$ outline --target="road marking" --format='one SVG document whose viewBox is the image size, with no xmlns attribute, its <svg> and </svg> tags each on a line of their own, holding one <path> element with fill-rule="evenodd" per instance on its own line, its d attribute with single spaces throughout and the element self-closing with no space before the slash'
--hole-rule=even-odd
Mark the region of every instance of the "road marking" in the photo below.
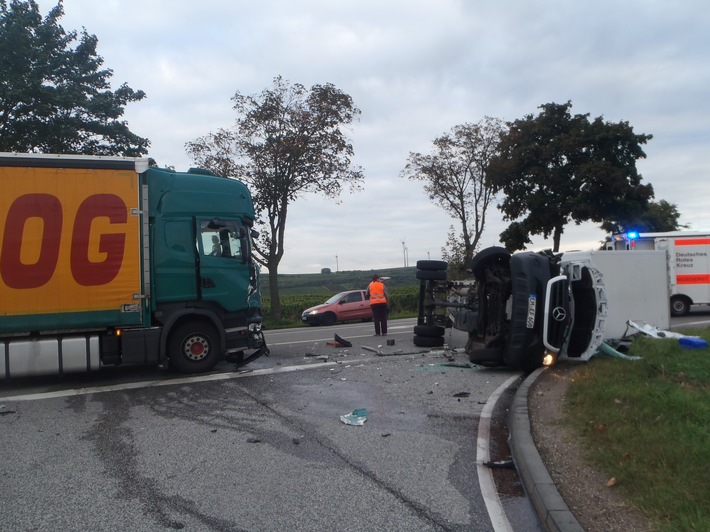
<svg viewBox="0 0 710 532">
<path fill-rule="evenodd" d="M 480 415 L 477 442 L 477 464 L 478 476 L 481 493 L 495 532 L 512 532 L 512 528 L 503 508 L 497 491 L 491 469 L 483 463 L 490 461 L 489 447 L 491 418 L 496 403 L 504 391 L 515 381 L 519 378 L 521 374 L 516 374 L 508 379 L 495 390 L 486 403 Z"/>
<path fill-rule="evenodd" d="M 269 346 L 274 346 L 289 345 L 302 344 L 317 343 L 329 341 L 333 341 L 333 337 L 314 338 L 307 340 L 302 340 L 282 342 L 275 342 L 267 341 Z M 376 338 L 371 334 L 363 334 L 355 335 L 339 334 L 343 339 L 348 340 L 360 338 Z M 388 330 L 388 336 L 391 329 L 395 329 L 402 328 L 411 329 L 411 327 L 394 327 Z M 387 336 L 377 338 L 381 341 L 386 341 Z"/>
<path fill-rule="evenodd" d="M 71 389 L 52 392 L 41 392 L 23 395 L 0 397 L 0 401 L 12 402 L 37 400 L 76 396 L 116 391 L 154 387 L 178 385 L 200 382 L 217 381 L 235 379 L 245 377 L 293 372 L 327 367 L 337 365 L 337 362 L 326 362 L 304 365 L 289 366 L 274 368 L 266 368 L 257 370 L 225 373 L 210 374 L 157 381 L 136 382 L 88 388 Z"/>
</svg>

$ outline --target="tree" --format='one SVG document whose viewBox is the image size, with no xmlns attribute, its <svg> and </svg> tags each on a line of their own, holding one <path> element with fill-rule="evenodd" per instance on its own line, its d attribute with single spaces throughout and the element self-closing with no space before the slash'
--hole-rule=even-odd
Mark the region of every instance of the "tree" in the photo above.
<svg viewBox="0 0 710 532">
<path fill-rule="evenodd" d="M 259 224 L 268 226 L 268 231 L 262 241 L 255 243 L 256 260 L 268 269 L 271 316 L 272 321 L 281 320 L 281 307 L 277 281 L 278 267 L 284 253 L 285 230 L 289 205 L 304 193 L 318 193 L 331 198 L 339 197 L 345 183 L 354 191 L 364 179 L 361 168 L 351 166 L 352 146 L 342 130 L 342 126 L 351 123 L 361 112 L 354 105 L 352 98 L 331 84 L 315 85 L 308 90 L 301 84 L 290 85 L 279 76 L 274 79 L 274 88 L 266 89 L 259 95 L 247 96 L 237 92 L 232 100 L 238 116 L 234 127 L 206 135 L 186 144 L 186 151 L 196 163 L 226 177 L 238 178 L 250 186 L 256 209 L 260 217 Z"/>
<path fill-rule="evenodd" d="M 641 177 L 636 168 L 635 160 L 646 157 L 641 148 L 653 136 L 634 133 L 628 122 L 608 123 L 601 116 L 590 122 L 589 115 L 570 115 L 571 101 L 564 104 L 551 103 L 540 106 L 541 112 L 536 116 L 530 115 L 508 124 L 508 131 L 502 135 L 499 154 L 491 161 L 488 172 L 491 187 L 505 194 L 499 208 L 510 225 L 501 235 L 502 242 L 511 250 L 522 249 L 530 242 L 529 235 L 553 236 L 554 251 L 559 251 L 560 240 L 566 225 L 571 222 L 578 224 L 587 221 L 601 222 L 627 216 L 633 218 L 644 212 L 654 192 L 651 184 L 641 184 Z"/>
<path fill-rule="evenodd" d="M 601 228 L 607 232 L 613 234 L 623 233 L 631 230 L 641 232 L 662 232 L 675 231 L 689 228 L 689 224 L 679 224 L 680 213 L 675 204 L 672 204 L 665 200 L 660 200 L 657 202 L 649 202 L 647 210 L 637 217 L 631 218 L 625 217 L 615 220 L 607 220 L 602 223 Z"/>
<path fill-rule="evenodd" d="M 124 83 L 115 91 L 110 90 L 109 80 L 114 73 L 109 69 L 101 69 L 103 58 L 96 54 L 98 39 L 83 30 L 80 36 L 74 31 L 66 33 L 58 21 L 64 14 L 61 0 L 43 20 L 35 0 L 0 0 L 0 151 L 63 153 L 135 156 L 147 154 L 149 141 L 134 134 L 129 130 L 126 121 L 121 121 L 126 103 L 142 100 L 145 96 L 144 91 L 135 91 Z"/>
<path fill-rule="evenodd" d="M 431 201 L 442 208 L 457 221 L 462 233 L 458 237 L 450 232 L 447 244 L 451 250 L 451 256 L 457 255 L 464 264 L 469 264 L 474 252 L 477 248 L 485 226 L 488 208 L 493 199 L 493 190 L 488 185 L 487 173 L 490 160 L 497 154 L 499 138 L 504 129 L 504 123 L 499 119 L 487 117 L 475 124 L 466 124 L 454 126 L 450 133 L 446 133 L 433 141 L 434 149 L 432 154 L 410 153 L 406 167 L 402 172 L 402 177 L 425 182 L 424 189 Z"/>
</svg>

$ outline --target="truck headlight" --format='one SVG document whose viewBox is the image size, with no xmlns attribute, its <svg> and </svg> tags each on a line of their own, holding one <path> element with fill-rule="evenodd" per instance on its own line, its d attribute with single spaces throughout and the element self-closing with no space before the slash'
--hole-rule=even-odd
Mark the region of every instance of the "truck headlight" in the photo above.
<svg viewBox="0 0 710 532">
<path fill-rule="evenodd" d="M 550 352 L 547 352 L 544 357 L 542 362 L 543 366 L 551 366 L 555 364 L 556 360 L 556 358 L 554 354 Z"/>
</svg>

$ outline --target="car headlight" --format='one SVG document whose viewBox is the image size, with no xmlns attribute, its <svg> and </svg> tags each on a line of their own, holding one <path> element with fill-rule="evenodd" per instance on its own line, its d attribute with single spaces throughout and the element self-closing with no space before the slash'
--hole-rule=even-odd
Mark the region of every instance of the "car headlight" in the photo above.
<svg viewBox="0 0 710 532">
<path fill-rule="evenodd" d="M 319 311 L 317 310 L 313 310 L 308 313 L 310 315 L 317 315 Z"/>
</svg>

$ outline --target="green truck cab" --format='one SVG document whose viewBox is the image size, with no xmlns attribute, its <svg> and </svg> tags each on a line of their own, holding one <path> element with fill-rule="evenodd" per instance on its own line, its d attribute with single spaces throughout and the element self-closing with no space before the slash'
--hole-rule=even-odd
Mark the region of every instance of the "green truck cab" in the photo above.
<svg viewBox="0 0 710 532">
<path fill-rule="evenodd" d="M 245 184 L 198 169 L 181 172 L 149 167 L 147 159 L 2 153 L 0 157 L 0 291 L 0 378 L 97 370 L 110 365 L 169 365 L 184 373 L 211 371 L 225 357 L 241 365 L 269 352 L 261 329 L 262 319 L 258 268 L 251 253 L 255 212 L 251 196 Z"/>
</svg>

